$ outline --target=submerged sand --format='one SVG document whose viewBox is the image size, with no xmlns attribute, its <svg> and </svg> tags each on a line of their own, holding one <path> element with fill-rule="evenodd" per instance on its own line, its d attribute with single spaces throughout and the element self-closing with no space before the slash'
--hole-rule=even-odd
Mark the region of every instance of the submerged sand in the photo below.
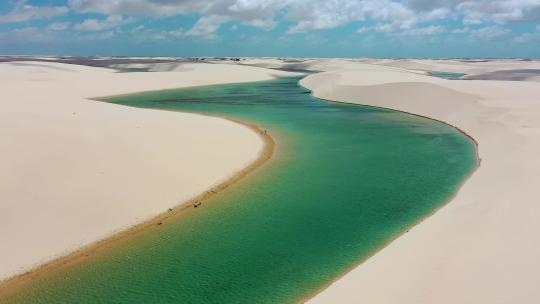
<svg viewBox="0 0 540 304">
<path fill-rule="evenodd" d="M 391 108 L 429 117 L 446 122 L 461 129 L 478 142 L 481 165 L 450 203 L 315 297 L 310 303 L 522 303 L 538 303 L 540 296 L 538 285 L 540 281 L 540 211 L 538 182 L 540 178 L 540 87 L 535 76 L 524 81 L 498 80 L 446 80 L 423 75 L 424 71 L 448 71 L 448 65 L 469 67 L 450 71 L 465 73 L 477 68 L 478 63 L 442 61 L 385 61 L 383 66 L 357 62 L 339 63 L 346 65 L 346 69 L 336 69 L 336 61 L 331 61 L 329 72 L 309 76 L 301 82 L 319 98 Z M 484 70 L 497 71 L 500 66 L 513 70 L 512 63 L 523 69 L 524 62 L 481 62 Z M 536 69 L 538 62 L 529 62 L 528 70 Z M 317 69 L 325 64 L 318 62 Z"/>
<path fill-rule="evenodd" d="M 85 98 L 199 85 L 266 80 L 289 73 L 250 67 L 187 63 L 155 67 L 168 72 L 144 73 L 118 73 L 109 69 L 45 62 L 0 62 L 0 104 L 0 148 L 2 155 L 0 164 L 0 239 L 0 280 L 16 275 L 151 218 L 194 197 L 229 178 L 256 160 L 265 146 L 259 135 L 244 126 L 222 119 L 191 114 L 132 108 L 93 101 Z"/>
</svg>

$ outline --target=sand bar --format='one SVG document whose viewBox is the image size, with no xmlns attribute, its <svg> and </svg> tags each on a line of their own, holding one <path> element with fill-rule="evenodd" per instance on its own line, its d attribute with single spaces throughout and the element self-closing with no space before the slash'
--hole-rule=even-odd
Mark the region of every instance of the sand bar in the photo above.
<svg viewBox="0 0 540 304">
<path fill-rule="evenodd" d="M 0 240 L 0 280 L 16 275 L 155 216 L 197 195 L 229 178 L 257 159 L 264 145 L 260 137 L 250 129 L 227 120 L 199 115 L 133 108 L 92 101 L 85 98 L 200 85 L 267 80 L 289 73 L 243 66 L 186 63 L 155 67 L 167 72 L 145 73 L 117 73 L 112 70 L 67 64 L 39 62 L 0 62 L 0 101 L 2 108 L 0 115 L 0 149 L 2 153 L 0 176 Z"/>
</svg>

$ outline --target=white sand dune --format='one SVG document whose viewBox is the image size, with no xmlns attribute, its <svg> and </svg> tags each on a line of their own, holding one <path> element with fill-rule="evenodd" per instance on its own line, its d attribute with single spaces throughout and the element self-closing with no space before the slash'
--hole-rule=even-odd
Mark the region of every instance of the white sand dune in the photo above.
<svg viewBox="0 0 540 304">
<path fill-rule="evenodd" d="M 462 73 L 467 74 L 466 79 L 503 80 L 540 81 L 540 61 L 506 60 L 477 60 L 473 61 L 461 60 L 420 60 L 382 60 L 378 61 L 372 61 L 371 63 L 394 67 L 416 70 L 431 71 L 438 71 Z M 521 75 L 517 79 L 515 75 Z"/>
<path fill-rule="evenodd" d="M 230 177 L 256 159 L 264 144 L 256 133 L 245 127 L 223 119 L 190 114 L 131 108 L 88 100 L 84 98 L 153 90 L 211 84 L 265 80 L 288 73 L 243 66 L 200 64 L 182 64 L 183 69 L 172 73 L 116 73 L 112 70 L 65 64 L 38 62 L 0 63 L 0 152 L 0 245 L 0 279 L 4 279 L 27 270 L 51 259 L 65 254 L 150 218 L 193 197 Z"/>
<path fill-rule="evenodd" d="M 396 66 L 399 70 L 392 70 L 385 66 L 368 65 L 356 63 L 346 69 L 333 71 L 309 76 L 301 83 L 314 92 L 315 96 L 331 100 L 385 107 L 413 113 L 441 120 L 458 127 L 478 141 L 481 165 L 449 204 L 316 296 L 310 303 L 368 303 L 372 304 L 475 303 L 540 303 L 540 233 L 540 157 L 540 85 L 536 82 L 526 81 L 445 80 L 405 71 L 403 62 L 385 61 L 385 65 Z M 407 61 L 407 68 L 443 71 L 448 71 L 449 62 L 425 61 Z M 513 62 L 482 63 L 486 70 L 497 70 L 502 65 L 514 70 Z M 456 68 L 451 72 L 470 72 L 477 63 L 460 63 L 468 68 Z M 533 62 L 526 68 L 533 68 L 538 63 Z"/>
<path fill-rule="evenodd" d="M 278 69 L 282 68 L 289 69 L 299 69 L 315 71 L 331 71 L 356 69 L 361 65 L 371 64 L 381 67 L 386 67 L 400 69 L 423 74 L 435 71 L 457 73 L 462 73 L 467 75 L 463 79 L 489 80 L 540 81 L 540 61 L 524 60 L 445 60 L 439 59 L 421 60 L 405 59 L 401 60 L 379 59 L 301 59 L 286 61 L 278 59 L 265 59 L 249 58 L 236 63 L 237 64 L 259 67 Z M 225 61 L 225 63 L 235 63 L 233 62 Z"/>
<path fill-rule="evenodd" d="M 287 63 L 274 59 L 250 59 L 236 65 L 176 63 L 131 66 L 169 72 L 118 74 L 105 69 L 50 63 L 22 62 L 0 64 L 1 101 L 0 122 L 0 148 L 2 152 L 0 179 L 0 278 L 5 278 L 133 225 L 189 198 L 230 176 L 256 158 L 263 144 L 251 130 L 224 120 L 196 115 L 131 108 L 85 100 L 89 97 L 206 84 L 262 80 L 285 73 L 245 65 L 276 68 L 296 68 L 329 72 L 312 75 L 302 81 L 317 97 L 396 109 L 442 120 L 461 129 L 478 141 L 481 166 L 447 205 L 314 298 L 309 303 L 409 303 L 413 304 L 478 303 L 538 303 L 540 275 L 540 191 L 538 184 L 540 177 L 540 88 L 537 76 L 523 77 L 519 81 L 483 80 L 450 81 L 425 75 L 425 71 L 442 71 L 462 73 L 513 80 L 516 71 L 538 69 L 539 62 L 513 61 L 467 62 L 447 60 L 366 60 L 318 59 Z"/>
</svg>

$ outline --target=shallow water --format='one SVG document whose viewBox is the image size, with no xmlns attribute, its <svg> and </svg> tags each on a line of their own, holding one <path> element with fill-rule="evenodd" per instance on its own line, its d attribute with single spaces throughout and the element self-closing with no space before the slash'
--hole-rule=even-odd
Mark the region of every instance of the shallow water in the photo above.
<svg viewBox="0 0 540 304">
<path fill-rule="evenodd" d="M 429 73 L 431 74 L 429 75 L 436 77 L 445 79 L 450 80 L 459 80 L 463 78 L 463 76 L 466 76 L 466 74 L 458 73 L 446 72 L 442 72 L 434 71 Z"/>
<path fill-rule="evenodd" d="M 453 128 L 438 122 L 394 111 L 355 105 L 332 103 L 313 98 L 308 91 L 297 85 L 299 78 L 285 78 L 266 82 L 212 86 L 141 94 L 111 98 L 106 101 L 130 106 L 209 114 L 252 122 L 267 130 L 277 140 L 278 146 L 273 159 L 249 177 L 187 215 L 141 234 L 100 257 L 48 275 L 20 291 L 6 302 L 13 303 L 281 303 L 297 302 L 312 295 L 438 208 L 453 194 L 467 175 L 475 168 L 475 145 Z"/>
</svg>

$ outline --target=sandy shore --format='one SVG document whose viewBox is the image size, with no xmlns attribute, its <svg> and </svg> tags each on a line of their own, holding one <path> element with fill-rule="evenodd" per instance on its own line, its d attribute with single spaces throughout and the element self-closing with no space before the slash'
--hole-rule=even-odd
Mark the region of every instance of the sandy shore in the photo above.
<svg viewBox="0 0 540 304">
<path fill-rule="evenodd" d="M 194 197 L 231 177 L 255 161 L 263 150 L 264 144 L 259 135 L 244 126 L 222 119 L 197 115 L 131 108 L 88 100 L 90 97 L 209 84 L 267 80 L 288 73 L 251 67 L 189 63 L 156 66 L 152 69 L 168 72 L 144 73 L 117 73 L 108 69 L 44 62 L 12 62 L 0 64 L 0 104 L 0 148 L 2 155 L 0 164 L 0 239 L 0 280 L 16 275 L 155 216 Z"/>
<path fill-rule="evenodd" d="M 540 179 L 540 90 L 537 61 L 373 60 L 314 59 L 288 62 L 272 59 L 250 59 L 237 65 L 217 64 L 162 63 L 128 66 L 134 68 L 147 68 L 155 73 L 114 73 L 107 69 L 41 62 L 0 63 L 1 109 L 0 116 L 0 148 L 3 152 L 0 191 L 0 279 L 14 275 L 143 221 L 195 196 L 230 177 L 256 159 L 264 144 L 255 132 L 225 120 L 195 115 L 138 109 L 90 101 L 84 98 L 178 87 L 219 83 L 264 80 L 286 73 L 247 66 L 316 70 L 326 72 L 309 76 L 301 82 L 319 98 L 391 108 L 441 120 L 461 129 L 478 142 L 482 164 L 450 203 L 312 299 L 309 303 L 476 303 L 537 303 L 540 298 L 540 235 L 540 211 L 538 183 Z M 428 76 L 429 71 L 464 73 L 469 80 L 446 80 Z"/>
<path fill-rule="evenodd" d="M 534 70 L 539 62 L 505 61 L 471 63 L 444 61 L 372 61 L 383 65 L 375 65 L 348 61 L 347 68 L 341 69 L 334 59 L 315 63 L 317 69 L 322 69 L 328 61 L 330 72 L 312 75 L 303 80 L 301 84 L 314 91 L 315 96 L 331 100 L 391 108 L 441 120 L 459 128 L 478 141 L 481 165 L 450 203 L 315 297 L 309 303 L 491 303 L 538 303 L 540 296 L 538 285 L 540 281 L 540 211 L 538 182 L 540 178 L 540 87 L 535 76 L 522 81 L 468 80 L 446 80 L 424 75 L 420 72 L 432 70 L 468 73 L 476 69 L 478 75 L 505 70 Z"/>
</svg>

